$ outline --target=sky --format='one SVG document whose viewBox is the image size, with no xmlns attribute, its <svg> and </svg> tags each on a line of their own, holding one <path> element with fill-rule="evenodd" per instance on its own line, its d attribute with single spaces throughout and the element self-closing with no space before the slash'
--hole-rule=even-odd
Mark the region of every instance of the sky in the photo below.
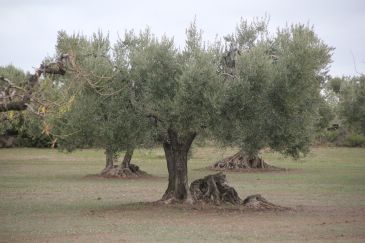
<svg viewBox="0 0 365 243">
<path fill-rule="evenodd" d="M 133 29 L 137 32 L 144 29 L 148 26 L 156 36 L 166 35 L 174 38 L 178 46 L 184 46 L 185 30 L 196 17 L 197 26 L 203 30 L 203 38 L 207 41 L 213 41 L 217 35 L 222 36 L 232 33 L 241 18 L 251 20 L 256 17 L 261 17 L 268 15 L 270 19 L 269 26 L 270 32 L 274 33 L 278 28 L 297 23 L 309 24 L 323 41 L 334 49 L 330 72 L 331 76 L 356 75 L 365 72 L 365 0 L 247 0 L 185 0 L 179 1 L 169 0 L 131 0 L 127 1 L 117 0 L 105 0 L 101 1 L 91 0 L 84 1 L 68 0 L 0 0 L 0 67 L 10 64 L 32 73 L 45 57 L 54 55 L 58 30 L 64 30 L 69 33 L 80 33 L 89 35 L 100 30 L 109 34 L 113 42 L 127 30 Z"/>
</svg>

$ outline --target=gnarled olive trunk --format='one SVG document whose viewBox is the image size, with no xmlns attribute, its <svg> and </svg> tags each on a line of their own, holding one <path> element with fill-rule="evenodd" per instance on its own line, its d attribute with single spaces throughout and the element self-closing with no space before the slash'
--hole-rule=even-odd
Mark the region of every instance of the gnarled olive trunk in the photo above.
<svg viewBox="0 0 365 243">
<path fill-rule="evenodd" d="M 105 153 L 106 155 L 106 166 L 101 173 L 101 176 L 105 177 L 114 178 L 135 178 L 148 175 L 147 173 L 139 169 L 139 166 L 135 165 L 136 164 L 131 164 L 131 160 L 133 155 L 134 149 L 134 147 L 129 147 L 125 153 L 122 163 L 119 165 L 115 165 L 115 163 L 114 163 L 117 159 L 117 153 L 112 151 L 111 150 L 107 148 Z"/>
<path fill-rule="evenodd" d="M 162 198 L 162 200 L 166 200 L 173 197 L 174 196 L 175 186 L 175 165 L 173 155 L 172 146 L 170 142 L 166 141 L 164 143 L 163 141 L 163 146 L 165 154 L 166 162 L 167 162 L 168 176 L 169 174 L 168 182 L 168 186 Z"/>
<path fill-rule="evenodd" d="M 123 168 L 128 168 L 130 167 L 130 163 L 133 155 L 134 149 L 135 148 L 128 148 L 124 156 L 121 166 Z"/>
<path fill-rule="evenodd" d="M 184 136 L 179 136 L 177 132 L 169 128 L 168 133 L 168 140 L 163 143 L 169 176 L 169 180 L 168 187 L 165 193 L 162 198 L 162 200 L 166 200 L 173 199 L 179 201 L 183 201 L 187 199 L 189 194 L 188 178 L 187 173 L 187 165 L 188 153 L 192 143 L 197 133 L 191 133 Z"/>
<path fill-rule="evenodd" d="M 105 152 L 106 158 L 106 164 L 105 168 L 108 168 L 113 167 L 115 158 L 116 158 L 116 154 L 111 149 L 107 148 L 106 148 Z"/>
<path fill-rule="evenodd" d="M 105 152 L 106 160 L 106 164 L 104 169 L 102 170 L 101 175 L 103 175 L 105 174 L 114 167 L 114 159 L 115 161 L 117 156 L 116 154 L 110 147 L 106 147 Z"/>
<path fill-rule="evenodd" d="M 268 201 L 259 194 L 247 196 L 243 201 L 239 196 L 237 192 L 233 187 L 229 186 L 226 179 L 226 175 L 221 172 L 220 173 L 206 176 L 203 178 L 193 181 L 190 186 L 190 190 L 194 203 L 214 204 L 217 205 L 225 204 L 229 204 L 237 206 L 244 208 L 249 208 L 257 210 L 285 210 L 289 209 L 289 208 L 274 204 Z"/>
</svg>

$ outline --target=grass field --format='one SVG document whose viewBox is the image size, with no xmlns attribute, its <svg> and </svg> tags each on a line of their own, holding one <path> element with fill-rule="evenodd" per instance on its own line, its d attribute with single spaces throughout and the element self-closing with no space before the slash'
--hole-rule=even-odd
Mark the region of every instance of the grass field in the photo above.
<svg viewBox="0 0 365 243">
<path fill-rule="evenodd" d="M 159 200 L 167 185 L 167 172 L 162 149 L 136 151 L 134 159 L 142 169 L 155 177 L 131 180 L 105 179 L 87 176 L 100 172 L 104 165 L 104 151 L 86 150 L 69 154 L 47 149 L 0 149 L 0 242 L 154 242 L 158 241 L 173 242 L 263 242 L 301 242 L 308 241 L 324 242 L 365 242 L 365 149 L 335 148 L 313 148 L 311 153 L 305 158 L 297 161 L 269 152 L 263 154 L 264 159 L 274 165 L 291 169 L 284 172 L 244 173 L 227 173 L 228 182 L 236 188 L 241 197 L 259 193 L 272 202 L 284 206 L 294 207 L 292 211 L 247 212 L 216 210 L 197 210 L 156 206 L 141 203 Z M 203 148 L 195 147 L 189 165 L 189 180 L 191 181 L 211 173 L 205 167 L 226 155 L 232 154 L 234 150 L 222 150 L 208 146 Z"/>
</svg>

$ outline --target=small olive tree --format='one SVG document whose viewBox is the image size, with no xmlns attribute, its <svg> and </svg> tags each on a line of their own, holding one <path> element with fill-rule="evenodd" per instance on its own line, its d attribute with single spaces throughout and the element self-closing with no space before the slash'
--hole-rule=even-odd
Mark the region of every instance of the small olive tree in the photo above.
<svg viewBox="0 0 365 243">
<path fill-rule="evenodd" d="M 226 76 L 226 87 L 224 99 L 221 108 L 222 119 L 221 126 L 217 131 L 220 139 L 225 145 L 239 146 L 240 150 L 237 154 L 214 164 L 214 168 L 237 169 L 242 168 L 265 168 L 272 167 L 264 162 L 258 156 L 261 149 L 268 147 L 274 150 L 297 158 L 301 154 L 307 152 L 318 121 L 320 104 L 322 100 L 320 93 L 321 83 L 325 80 L 332 49 L 322 42 L 315 34 L 312 29 L 302 25 L 294 25 L 278 31 L 275 36 L 269 36 L 265 20 L 260 20 L 249 25 L 245 20 L 237 27 L 236 34 L 227 38 L 231 47 L 222 54 L 225 61 L 231 52 L 237 51 L 233 62 L 223 62 L 223 67 L 230 65 L 231 75 Z"/>
<path fill-rule="evenodd" d="M 139 172 L 138 167 L 130 164 L 134 148 L 147 143 L 149 136 L 147 132 L 147 119 L 138 115 L 142 114 L 135 111 L 130 99 L 131 89 L 126 65 L 117 58 L 120 53 L 113 53 L 108 37 L 101 33 L 95 34 L 89 40 L 86 36 L 74 35 L 69 36 L 64 32 L 60 32 L 58 38 L 57 51 L 61 53 L 68 53 L 71 57 L 67 67 L 69 73 L 61 80 L 56 80 L 61 88 L 59 90 L 67 100 L 66 105 L 60 107 L 58 113 L 50 119 L 55 134 L 59 134 L 58 139 L 59 146 L 68 150 L 79 148 L 95 147 L 105 149 L 106 163 L 101 175 L 110 176 L 127 176 Z M 126 151 L 123 161 L 119 167 L 113 166 L 121 151 Z"/>
</svg>

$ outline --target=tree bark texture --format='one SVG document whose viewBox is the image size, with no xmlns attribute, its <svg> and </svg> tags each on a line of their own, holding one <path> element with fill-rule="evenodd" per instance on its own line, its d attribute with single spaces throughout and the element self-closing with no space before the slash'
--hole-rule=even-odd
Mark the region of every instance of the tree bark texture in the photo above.
<svg viewBox="0 0 365 243">
<path fill-rule="evenodd" d="M 169 178 L 168 176 L 168 186 L 162 198 L 162 200 L 166 200 L 172 198 L 173 198 L 175 189 L 175 166 L 172 148 L 171 143 L 167 141 L 164 141 L 163 144 L 167 166 Z"/>
<path fill-rule="evenodd" d="M 128 148 L 123 159 L 121 166 L 123 168 L 128 168 L 130 167 L 130 163 L 133 155 L 134 149 L 132 148 Z"/>
<path fill-rule="evenodd" d="M 162 198 L 165 202 L 166 200 L 175 201 L 184 201 L 188 198 L 190 193 L 189 191 L 188 182 L 187 167 L 188 153 L 192 143 L 196 136 L 196 133 L 191 133 L 184 136 L 179 136 L 177 132 L 172 129 L 168 129 L 168 140 L 163 143 L 169 176 L 169 180 L 168 187 L 165 193 Z"/>
<path fill-rule="evenodd" d="M 116 155 L 108 146 L 105 150 L 105 155 L 106 161 L 105 168 L 102 170 L 101 175 L 106 175 L 114 166 L 114 160 L 116 159 Z"/>
</svg>

